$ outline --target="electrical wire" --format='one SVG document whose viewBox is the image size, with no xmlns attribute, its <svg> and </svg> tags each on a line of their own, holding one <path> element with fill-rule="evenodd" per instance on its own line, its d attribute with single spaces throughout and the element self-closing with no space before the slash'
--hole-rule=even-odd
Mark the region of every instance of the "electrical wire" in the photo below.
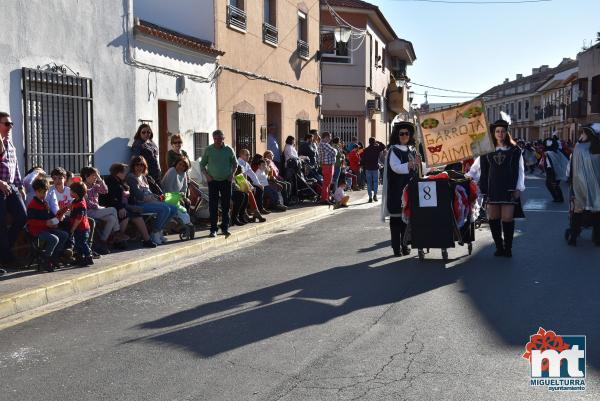
<svg viewBox="0 0 600 401">
<path fill-rule="evenodd" d="M 509 0 L 503 1 L 499 0 L 491 1 L 466 1 L 434 0 L 394 0 L 392 1 L 407 2 L 409 1 L 416 2 L 443 3 L 444 4 L 472 4 L 476 5 L 495 4 L 516 4 L 533 3 L 550 2 L 553 0 L 523 0 L 507 1 Z"/>
</svg>

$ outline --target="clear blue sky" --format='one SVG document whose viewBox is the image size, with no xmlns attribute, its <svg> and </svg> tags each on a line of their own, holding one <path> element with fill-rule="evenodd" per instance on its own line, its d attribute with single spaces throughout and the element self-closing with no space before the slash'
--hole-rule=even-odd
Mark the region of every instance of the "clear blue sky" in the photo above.
<svg viewBox="0 0 600 401">
<path fill-rule="evenodd" d="M 575 58 L 583 44 L 583 40 L 595 40 L 596 32 L 600 31 L 600 0 L 555 0 L 548 2 L 521 4 L 445 4 L 395 0 L 366 0 L 379 6 L 399 37 L 412 41 L 418 59 L 408 70 L 408 74 L 413 82 L 444 88 L 474 92 L 482 92 L 502 82 L 506 78 L 514 80 L 516 74 L 531 75 L 531 68 L 546 64 L 554 67 L 565 57 Z M 452 99 L 430 96 L 435 94 L 458 95 L 429 89 L 429 103 L 459 102 L 467 99 Z M 422 94 L 425 89 L 414 85 L 411 90 Z M 423 96 L 415 96 L 413 103 L 423 103 Z"/>
</svg>

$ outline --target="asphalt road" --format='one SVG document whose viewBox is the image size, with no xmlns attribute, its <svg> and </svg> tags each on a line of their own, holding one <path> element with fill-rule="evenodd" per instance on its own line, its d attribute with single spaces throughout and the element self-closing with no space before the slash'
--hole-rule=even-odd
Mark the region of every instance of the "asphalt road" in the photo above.
<svg viewBox="0 0 600 401">
<path fill-rule="evenodd" d="M 282 227 L 282 233 L 238 250 L 0 331 L 0 400 L 388 400 L 489 400 L 600 399 L 600 321 L 600 249 L 592 246 L 588 230 L 577 248 L 568 247 L 562 237 L 568 220 L 564 205 L 549 204 L 542 180 L 529 180 L 525 198 L 527 219 L 519 222 L 512 259 L 494 258 L 488 229 L 478 231 L 473 256 L 466 256 L 466 246 L 450 250 L 450 263 L 443 265 L 439 250 L 434 250 L 420 263 L 415 254 L 400 259 L 391 256 L 388 228 L 379 221 L 379 209 L 362 205 L 297 229 Z M 529 386 L 530 367 L 522 355 L 525 344 L 540 326 L 561 334 L 587 334 L 587 391 L 578 393 L 555 393 Z"/>
</svg>

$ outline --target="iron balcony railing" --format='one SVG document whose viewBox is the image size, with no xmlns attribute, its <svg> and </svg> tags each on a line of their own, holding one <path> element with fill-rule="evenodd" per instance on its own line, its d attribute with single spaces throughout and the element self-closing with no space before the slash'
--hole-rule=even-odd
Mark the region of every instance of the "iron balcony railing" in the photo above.
<svg viewBox="0 0 600 401">
<path fill-rule="evenodd" d="M 297 51 L 299 56 L 301 57 L 308 58 L 309 56 L 309 47 L 308 43 L 302 40 L 298 40 L 297 43 Z"/>
<path fill-rule="evenodd" d="M 227 24 L 232 27 L 235 27 L 242 30 L 246 30 L 247 24 L 247 16 L 245 11 L 229 4 L 227 7 Z"/>
<path fill-rule="evenodd" d="M 278 31 L 276 27 L 265 22 L 264 24 L 263 22 L 263 40 L 272 44 L 277 44 L 278 42 Z"/>
</svg>

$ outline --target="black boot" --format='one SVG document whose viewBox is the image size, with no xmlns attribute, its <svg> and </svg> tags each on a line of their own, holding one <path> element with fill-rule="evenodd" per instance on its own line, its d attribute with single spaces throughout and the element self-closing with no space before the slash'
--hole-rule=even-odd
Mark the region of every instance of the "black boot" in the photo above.
<svg viewBox="0 0 600 401">
<path fill-rule="evenodd" d="M 395 256 L 402 256 L 401 250 L 402 238 L 402 224 L 401 218 L 397 217 L 391 217 L 390 220 L 391 245 Z"/>
<path fill-rule="evenodd" d="M 493 256 L 504 256 L 504 246 L 502 238 L 502 230 L 501 223 L 500 219 L 493 219 L 488 220 L 488 221 L 494 242 L 496 246 L 496 251 Z"/>
<path fill-rule="evenodd" d="M 512 246 L 514 234 L 515 225 L 514 220 L 510 222 L 502 222 L 502 226 L 504 237 L 504 256 L 508 257 L 512 257 Z"/>
<path fill-rule="evenodd" d="M 567 240 L 568 245 L 572 246 L 576 246 L 576 242 L 578 237 L 581 232 L 582 219 L 583 217 L 581 213 L 573 213 L 571 217 L 570 232 Z"/>
</svg>

